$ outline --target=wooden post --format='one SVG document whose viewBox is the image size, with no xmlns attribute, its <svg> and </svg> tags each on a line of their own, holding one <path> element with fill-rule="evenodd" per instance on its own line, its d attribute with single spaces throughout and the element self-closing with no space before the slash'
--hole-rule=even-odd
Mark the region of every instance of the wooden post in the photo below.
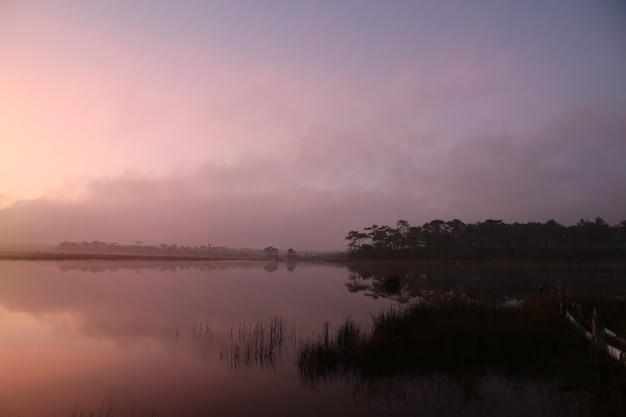
<svg viewBox="0 0 626 417">
<path fill-rule="evenodd" d="M 594 307 L 592 322 L 592 329 L 593 345 L 596 358 L 596 365 L 601 366 L 606 356 L 607 348 L 605 337 L 605 329 L 600 313 L 599 309 Z"/>
</svg>

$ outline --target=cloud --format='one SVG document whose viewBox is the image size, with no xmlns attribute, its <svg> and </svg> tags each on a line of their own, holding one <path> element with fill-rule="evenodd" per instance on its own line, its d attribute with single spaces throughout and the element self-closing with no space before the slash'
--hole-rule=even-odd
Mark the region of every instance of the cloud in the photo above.
<svg viewBox="0 0 626 417">
<path fill-rule="evenodd" d="M 431 142 L 390 135 L 388 141 L 376 133 L 340 131 L 320 127 L 286 152 L 255 157 L 248 155 L 230 163 L 208 161 L 195 168 L 175 170 L 159 177 L 129 171 L 123 175 L 96 178 L 86 182 L 80 198 L 65 200 L 51 197 L 20 201 L 0 211 L 1 240 L 8 242 L 54 243 L 64 240 L 103 240 L 107 241 L 222 245 L 240 247 L 262 247 L 270 245 L 300 249 L 336 249 L 345 247 L 343 239 L 349 230 L 364 227 L 372 223 L 391 224 L 401 217 L 416 225 L 437 218 L 459 218 L 468 222 L 500 217 L 508 221 L 543 221 L 553 218 L 568 225 L 583 217 L 602 216 L 612 224 L 621 220 L 626 212 L 626 202 L 622 197 L 626 187 L 626 140 L 626 115 L 624 108 L 595 106 L 577 110 L 553 125 L 527 137 L 489 132 L 470 137 L 452 146 L 430 148 Z"/>
<path fill-rule="evenodd" d="M 431 45 L 416 33 L 403 40 L 405 45 L 389 55 L 386 47 L 363 48 L 363 61 L 346 55 L 356 45 L 332 46 L 321 43 L 317 51 L 298 52 L 308 57 L 281 63 L 270 59 L 239 60 L 212 43 L 206 44 L 159 37 L 150 40 L 134 30 L 110 33 L 102 29 L 86 31 L 77 15 L 68 21 L 69 32 L 56 30 L 62 20 L 48 22 L 42 14 L 12 36 L 26 41 L 9 44 L 14 69 L 0 75 L 7 88 L 9 122 L 2 131 L 8 139 L 1 185 L 3 195 L 37 195 L 42 186 L 69 180 L 75 182 L 43 197 L 14 202 L 0 210 L 0 241 L 20 243 L 56 243 L 63 240 L 93 240 L 262 247 L 270 244 L 286 249 L 343 249 L 346 232 L 375 223 L 388 225 L 403 217 L 415 225 L 437 218 L 459 218 L 470 222 L 492 217 L 515 221 L 552 219 L 569 223 L 581 217 L 603 216 L 612 223 L 624 218 L 625 204 L 620 197 L 626 189 L 624 106 L 592 105 L 562 116 L 573 105 L 562 100 L 565 90 L 579 91 L 573 81 L 558 82 L 560 65 L 549 65 L 524 48 L 503 48 L 497 42 L 475 49 L 490 33 L 476 39 L 459 30 L 456 37 L 467 39 L 467 48 L 452 42 Z M 59 60 L 54 45 L 67 45 Z M 23 28 L 37 27 L 36 37 Z M 25 48 L 35 40 L 40 49 Z M 576 81 L 589 77 L 585 71 Z"/>
<path fill-rule="evenodd" d="M 513 220 L 545 220 L 550 217 L 570 223 L 582 217 L 602 216 L 614 223 L 625 215 L 626 202 L 620 197 L 626 189 L 626 170 L 623 165 L 626 155 L 626 108 L 622 106 L 610 107 L 590 106 L 573 112 L 532 137 L 516 137 L 504 135 L 486 135 L 459 144 L 448 154 L 447 169 L 450 174 L 445 176 L 442 185 L 450 192 L 449 207 L 458 206 L 472 218 L 489 216 L 504 217 Z"/>
</svg>

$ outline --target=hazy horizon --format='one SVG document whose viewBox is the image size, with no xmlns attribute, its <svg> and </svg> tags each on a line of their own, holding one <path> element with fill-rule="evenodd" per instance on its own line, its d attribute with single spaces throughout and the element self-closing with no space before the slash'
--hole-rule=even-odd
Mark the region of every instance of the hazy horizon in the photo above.
<svg viewBox="0 0 626 417">
<path fill-rule="evenodd" d="M 375 223 L 392 225 L 401 218 L 417 226 L 434 219 L 459 219 L 468 223 L 494 218 L 508 223 L 555 220 L 565 226 L 600 216 L 613 226 L 626 218 L 626 4 L 622 1 L 530 1 L 513 4 L 492 0 L 461 2 L 294 1 L 160 2 L 115 0 L 103 3 L 70 1 L 32 1 L 0 3 L 0 210 L 0 244 L 55 244 L 67 240 L 157 244 L 212 245 L 236 248 L 291 247 L 297 250 L 345 250 L 345 234 Z"/>
<path fill-rule="evenodd" d="M 219 250 L 224 249 L 228 251 L 223 254 L 227 256 L 234 254 L 229 251 L 244 251 L 246 255 L 256 252 L 262 252 L 266 247 L 239 246 L 235 247 L 222 245 L 218 242 L 206 244 L 201 243 L 193 244 L 183 241 L 167 241 L 155 242 L 110 240 L 110 241 L 84 239 L 80 240 L 44 243 L 26 243 L 0 242 L 0 251 L 22 251 L 22 252 L 60 249 L 66 253 L 71 253 L 72 249 L 66 244 L 75 245 L 88 244 L 87 251 L 92 253 L 96 244 L 104 245 L 112 254 L 123 253 L 127 249 L 133 249 L 137 247 L 144 249 L 159 248 L 165 245 L 171 249 L 183 251 L 182 256 L 187 249 L 211 248 Z M 341 252 L 350 251 L 346 237 L 343 247 L 325 249 L 297 248 L 296 253 L 308 255 L 318 253 Z M 285 246 L 276 249 L 283 254 L 295 248 Z M 612 228 L 624 228 L 621 222 L 607 225 Z M 594 223 L 599 219 L 595 218 L 585 218 L 578 220 Z M 547 222 L 518 222 L 512 223 L 503 223 L 512 226 L 518 223 L 532 223 L 547 224 Z M 409 224 L 410 226 L 427 227 L 430 222 L 423 224 Z M 356 229 L 362 232 L 370 228 L 370 225 Z M 578 224 L 560 224 L 565 227 L 576 227 Z M 71 246 L 78 253 L 83 252 L 84 248 L 82 249 Z M 395 228 L 392 224 L 387 225 L 379 224 L 378 227 L 389 226 Z M 465 223 L 469 226 L 483 222 L 479 221 L 474 223 Z M 495 219 L 484 219 L 485 223 Z M 457 220 L 461 219 L 446 219 L 444 221 Z M 432 219 L 432 221 L 438 221 L 443 219 Z"/>
</svg>

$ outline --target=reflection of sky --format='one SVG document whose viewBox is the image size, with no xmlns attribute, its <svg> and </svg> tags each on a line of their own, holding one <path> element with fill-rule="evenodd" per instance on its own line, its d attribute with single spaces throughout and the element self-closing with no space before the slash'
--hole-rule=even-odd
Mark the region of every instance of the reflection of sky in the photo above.
<svg viewBox="0 0 626 417">
<path fill-rule="evenodd" d="M 556 220 L 568 224 L 599 215 L 616 224 L 624 213 L 625 141 L 626 6 L 620 0 L 589 2 L 584 0 L 504 2 L 496 0 L 465 2 L 294 1 L 158 2 L 144 0 L 95 2 L 35 1 L 0 3 L 0 56 L 0 226 L 3 242 L 48 243 L 73 240 L 198 244 L 306 249 L 343 249 L 343 236 L 352 229 L 404 219 L 419 225 L 438 217 L 473 222 L 493 217 L 511 222 Z"/>
<path fill-rule="evenodd" d="M 324 320 L 339 321 L 348 316 L 367 317 L 372 302 L 346 293 L 344 286 L 346 271 L 336 268 L 325 268 L 323 275 L 317 267 L 298 266 L 297 273 L 287 271 L 285 266 L 274 272 L 264 271 L 262 262 L 255 267 L 234 268 L 210 272 L 194 269 L 168 271 L 147 269 L 138 273 L 133 269 L 92 273 L 75 270 L 60 271 L 55 264 L 19 263 L 2 263 L 3 269 L 8 266 L 18 272 L 8 272 L 0 285 L 2 289 L 1 302 L 5 309 L 32 314 L 40 320 L 57 327 L 59 331 L 108 339 L 124 344 L 138 338 L 168 338 L 174 335 L 177 328 L 190 325 L 194 321 L 209 321 L 214 328 L 228 328 L 233 324 L 246 321 L 270 318 L 277 315 L 294 320 L 303 327 L 319 326 Z"/>
<path fill-rule="evenodd" d="M 230 346 L 229 332 L 232 327 L 236 333 L 241 322 L 251 325 L 278 315 L 296 326 L 297 337 L 306 337 L 321 328 L 324 319 L 336 324 L 348 316 L 367 322 L 371 310 L 389 304 L 384 301 L 375 305 L 367 298 L 345 292 L 345 271 L 337 268 L 313 268 L 299 264 L 297 274 L 287 271 L 284 265 L 270 274 L 262 268 L 263 264 L 208 272 L 200 269 L 185 269 L 174 272 L 155 269 L 138 270 L 122 268 L 94 273 L 77 270 L 60 270 L 55 263 L 1 262 L 0 268 L 0 348 L 2 374 L 0 415 L 47 415 L 51 412 L 68 413 L 74 404 L 89 410 L 97 409 L 106 398 L 116 399 L 119 407 L 126 407 L 132 400 L 138 404 L 172 410 L 173 415 L 185 410 L 185 397 L 191 403 L 227 406 L 234 393 L 252 389 L 260 397 L 269 377 L 271 389 L 293 390 L 300 386 L 292 369 L 295 354 L 286 347 L 286 368 L 273 377 L 259 370 L 246 371 L 239 377 L 229 373 L 226 363 L 219 362 L 219 353 Z M 192 327 L 197 323 L 210 325 L 211 337 L 194 338 Z"/>
</svg>

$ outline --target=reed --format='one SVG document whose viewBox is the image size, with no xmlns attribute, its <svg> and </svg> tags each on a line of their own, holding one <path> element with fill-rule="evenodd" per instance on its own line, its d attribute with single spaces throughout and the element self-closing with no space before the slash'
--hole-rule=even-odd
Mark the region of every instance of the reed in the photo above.
<svg viewBox="0 0 626 417">
<path fill-rule="evenodd" d="M 313 382 L 347 376 L 370 377 L 408 375 L 422 375 L 434 372 L 455 373 L 471 370 L 490 369 L 513 375 L 535 375 L 565 372 L 581 374 L 589 362 L 588 348 L 584 339 L 558 312 L 558 306 L 528 303 L 518 308 L 511 308 L 483 303 L 468 303 L 462 300 L 440 300 L 436 303 L 415 305 L 404 310 L 390 309 L 372 317 L 370 328 L 367 332 L 352 321 L 347 320 L 333 332 L 326 330 L 320 338 L 307 340 L 300 348 L 298 354 L 298 366 L 303 382 Z"/>
<path fill-rule="evenodd" d="M 211 327 L 211 322 L 204 320 L 206 321 L 195 320 L 191 325 L 191 331 L 192 337 L 198 341 L 204 339 L 209 339 L 209 340 L 213 338 L 213 333 Z M 177 330 L 177 338 L 178 336 L 178 328 Z"/>
<path fill-rule="evenodd" d="M 78 409 L 78 406 L 75 406 L 73 411 L 70 417 L 116 417 L 115 406 L 115 400 L 109 399 L 104 399 L 101 404 L 98 412 L 93 412 L 95 411 L 88 412 Z M 156 410 L 147 411 L 144 413 L 135 414 L 137 413 L 136 407 L 135 403 L 132 408 L 128 414 L 122 412 L 122 415 L 127 415 L 131 417 L 148 416 L 152 417 L 156 416 Z M 54 415 L 57 416 L 56 412 Z"/>
<path fill-rule="evenodd" d="M 220 360 L 225 361 L 230 370 L 236 370 L 242 366 L 246 367 L 259 366 L 263 368 L 275 368 L 280 361 L 283 345 L 287 342 L 295 343 L 295 328 L 293 322 L 279 316 L 275 316 L 269 320 L 262 320 L 252 323 L 243 322 L 238 325 L 237 331 L 231 327 L 230 336 L 230 342 L 228 347 L 220 351 Z"/>
</svg>

